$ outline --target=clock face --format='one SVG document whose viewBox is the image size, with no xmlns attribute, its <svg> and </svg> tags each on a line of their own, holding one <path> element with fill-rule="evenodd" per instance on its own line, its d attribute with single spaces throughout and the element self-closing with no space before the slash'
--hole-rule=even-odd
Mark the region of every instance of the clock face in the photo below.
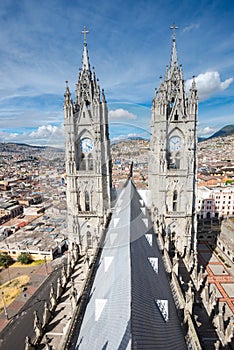
<svg viewBox="0 0 234 350">
<path fill-rule="evenodd" d="M 92 139 L 88 138 L 83 138 L 82 140 L 81 138 L 80 145 L 81 149 L 84 154 L 88 154 L 92 152 L 94 145 L 94 143 Z"/>
<path fill-rule="evenodd" d="M 181 147 L 182 143 L 182 141 L 180 137 L 178 136 L 172 136 L 169 140 L 169 149 L 171 152 L 175 151 L 179 151 Z"/>
</svg>

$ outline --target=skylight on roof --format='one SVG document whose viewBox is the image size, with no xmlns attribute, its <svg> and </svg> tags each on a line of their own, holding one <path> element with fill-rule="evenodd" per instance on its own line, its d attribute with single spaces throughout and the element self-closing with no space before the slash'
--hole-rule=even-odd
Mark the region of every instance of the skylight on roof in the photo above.
<svg viewBox="0 0 234 350">
<path fill-rule="evenodd" d="M 168 304 L 168 300 L 155 299 L 155 302 L 158 307 L 159 310 L 165 322 L 168 322 L 169 318 L 169 311 Z"/>
</svg>

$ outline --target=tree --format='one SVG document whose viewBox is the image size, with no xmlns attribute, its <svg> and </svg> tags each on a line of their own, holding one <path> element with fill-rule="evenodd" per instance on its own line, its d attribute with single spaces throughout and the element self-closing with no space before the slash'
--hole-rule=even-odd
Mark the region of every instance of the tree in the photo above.
<svg viewBox="0 0 234 350">
<path fill-rule="evenodd" d="M 29 253 L 22 253 L 18 256 L 17 261 L 23 264 L 28 264 L 32 262 L 32 259 Z"/>
<path fill-rule="evenodd" d="M 13 258 L 12 260 L 11 256 L 6 253 L 0 253 L 0 266 L 6 267 L 5 268 L 13 263 Z"/>
</svg>

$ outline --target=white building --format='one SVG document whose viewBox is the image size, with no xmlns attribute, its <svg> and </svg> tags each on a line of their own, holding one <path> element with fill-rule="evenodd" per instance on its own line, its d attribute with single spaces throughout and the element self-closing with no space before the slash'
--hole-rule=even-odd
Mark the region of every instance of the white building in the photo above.
<svg viewBox="0 0 234 350">
<path fill-rule="evenodd" d="M 223 217 L 234 216 L 234 190 L 233 186 L 218 187 L 210 189 L 208 187 L 202 186 L 203 187 L 198 187 L 197 192 L 197 214 L 199 219 L 208 218 L 219 217 Z"/>
</svg>

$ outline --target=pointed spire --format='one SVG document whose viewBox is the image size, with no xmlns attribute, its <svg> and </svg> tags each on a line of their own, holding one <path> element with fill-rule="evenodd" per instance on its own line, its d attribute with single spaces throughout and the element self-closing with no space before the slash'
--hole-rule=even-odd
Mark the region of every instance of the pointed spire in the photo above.
<svg viewBox="0 0 234 350">
<path fill-rule="evenodd" d="M 102 102 L 105 103 L 106 103 L 105 95 L 104 90 L 103 88 L 102 91 Z"/>
<path fill-rule="evenodd" d="M 88 70 L 89 72 L 90 68 L 89 59 L 88 55 L 87 42 L 87 35 L 89 32 L 90 31 L 86 30 L 86 26 L 84 26 L 84 30 L 80 33 L 84 34 L 84 45 L 82 61 L 82 70 L 85 71 L 83 70 Z"/>
<path fill-rule="evenodd" d="M 193 77 L 192 84 L 190 90 L 190 100 L 193 104 L 195 103 L 196 105 L 198 100 L 197 91 L 195 77 L 194 75 Z"/>
<path fill-rule="evenodd" d="M 165 77 L 165 81 L 169 80 L 168 79 L 168 75 L 169 69 L 167 64 L 166 66 L 166 70 Z"/>
<path fill-rule="evenodd" d="M 64 96 L 65 96 L 69 95 L 70 97 L 70 92 L 68 84 L 68 83 L 67 79 L 65 83 L 66 83 L 65 93 Z"/>
<path fill-rule="evenodd" d="M 170 68 L 173 69 L 174 65 L 178 66 L 177 52 L 176 47 L 176 30 L 179 28 L 174 24 L 172 24 L 174 25 L 169 28 L 173 30 L 172 39 L 172 48 L 171 57 Z"/>
<path fill-rule="evenodd" d="M 195 76 L 193 76 L 192 87 L 191 85 L 191 90 L 196 90 L 196 85 Z"/>
<path fill-rule="evenodd" d="M 95 85 L 97 84 L 96 78 L 95 69 L 96 68 L 92 67 L 92 79 Z"/>
<path fill-rule="evenodd" d="M 68 84 L 68 81 L 66 81 L 66 86 L 64 96 L 64 103 L 69 103 L 71 100 L 71 95 Z"/>
</svg>

